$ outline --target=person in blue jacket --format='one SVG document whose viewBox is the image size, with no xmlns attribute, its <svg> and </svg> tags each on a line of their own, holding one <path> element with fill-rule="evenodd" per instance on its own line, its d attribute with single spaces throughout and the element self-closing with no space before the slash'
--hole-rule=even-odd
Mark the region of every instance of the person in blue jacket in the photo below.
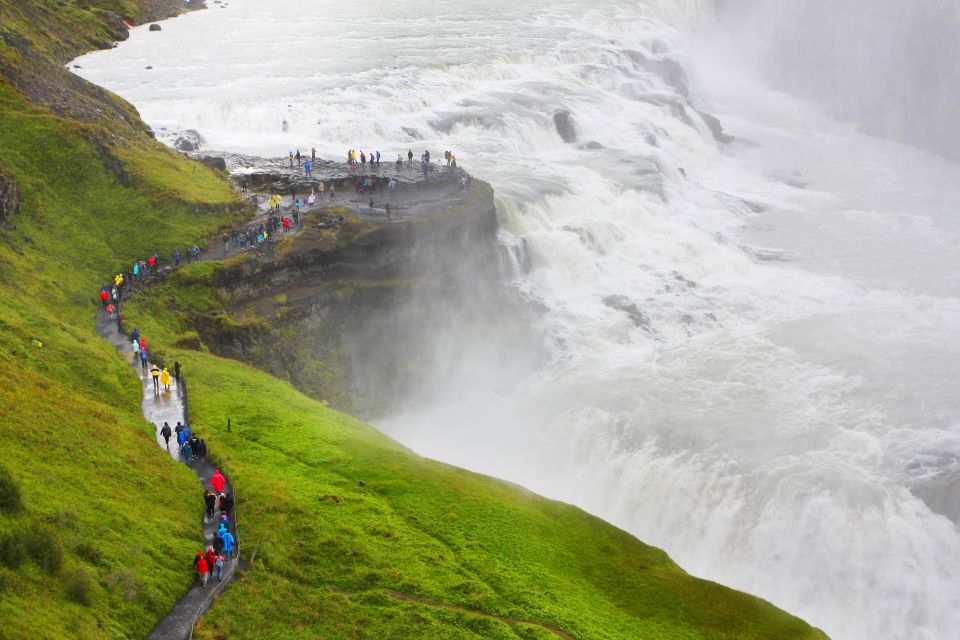
<svg viewBox="0 0 960 640">
<path fill-rule="evenodd" d="M 228 557 L 232 557 L 235 544 L 235 538 L 229 531 L 225 531 L 221 537 L 223 541 L 224 549 L 224 554 Z"/>
</svg>

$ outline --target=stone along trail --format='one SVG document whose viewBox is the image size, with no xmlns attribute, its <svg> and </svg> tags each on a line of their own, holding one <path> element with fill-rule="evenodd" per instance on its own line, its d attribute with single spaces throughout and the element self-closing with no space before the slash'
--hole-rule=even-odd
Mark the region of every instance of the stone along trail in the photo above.
<svg viewBox="0 0 960 640">
<path fill-rule="evenodd" d="M 97 329 L 100 336 L 107 340 L 130 362 L 140 377 L 143 390 L 142 410 L 145 418 L 155 426 L 158 446 L 167 448 L 164 439 L 159 433 L 164 421 L 173 427 L 178 421 L 188 424 L 186 384 L 182 381 L 175 381 L 169 392 L 155 393 L 149 370 L 141 368 L 136 360 L 131 359 L 131 338 L 118 330 L 115 320 L 111 319 L 108 313 L 101 309 L 97 316 Z M 180 640 L 189 638 L 197 618 L 208 609 L 216 595 L 221 592 L 234 577 L 239 557 L 239 550 L 225 562 L 223 582 L 217 582 L 214 576 L 209 587 L 205 589 L 196 582 L 177 602 L 168 614 L 160 620 L 148 636 L 147 640 Z M 200 481 L 202 489 L 208 487 L 215 468 L 209 461 L 195 458 L 191 466 Z M 218 522 L 216 518 L 206 519 L 205 514 L 202 523 L 204 538 L 204 549 L 213 545 L 213 540 Z M 174 436 L 173 444 L 168 450 L 174 461 L 180 462 L 179 450 Z M 228 476 L 224 491 L 235 498 L 234 489 Z M 184 571 L 190 570 L 189 558 L 183 558 Z M 197 496 L 198 504 L 202 493 L 198 491 Z M 236 527 L 234 507 L 233 514 Z"/>
</svg>

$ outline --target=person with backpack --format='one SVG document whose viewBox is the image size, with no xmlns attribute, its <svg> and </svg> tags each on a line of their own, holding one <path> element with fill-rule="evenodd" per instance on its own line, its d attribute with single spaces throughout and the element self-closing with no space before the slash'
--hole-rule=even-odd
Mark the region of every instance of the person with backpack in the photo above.
<svg viewBox="0 0 960 640">
<path fill-rule="evenodd" d="M 145 346 L 141 342 L 140 349 L 140 354 L 139 352 L 141 363 L 142 368 L 145 372 L 148 368 L 148 360 L 149 356 L 148 351 Z"/>
<path fill-rule="evenodd" d="M 193 454 L 193 450 L 189 440 L 186 440 L 181 448 L 181 457 L 187 466 L 191 465 Z"/>
<path fill-rule="evenodd" d="M 206 517 L 211 520 L 213 519 L 216 502 L 216 496 L 209 490 L 205 490 L 204 495 L 204 500 L 206 508 Z"/>
<path fill-rule="evenodd" d="M 200 439 L 198 444 L 197 455 L 201 460 L 205 462 L 205 460 L 207 453 L 207 446 L 204 439 Z"/>
<path fill-rule="evenodd" d="M 234 499 L 232 495 L 227 493 L 222 493 L 220 500 L 220 508 L 221 512 L 229 517 L 232 512 L 234 504 Z"/>
<path fill-rule="evenodd" d="M 169 452 L 169 441 L 172 435 L 172 431 L 168 423 L 164 422 L 163 426 L 160 431 L 160 435 L 164 438 L 166 448 Z"/>
<path fill-rule="evenodd" d="M 215 564 L 217 575 L 218 582 L 222 582 L 223 576 L 223 571 L 225 563 L 225 557 L 221 554 L 216 554 L 215 559 Z"/>
</svg>

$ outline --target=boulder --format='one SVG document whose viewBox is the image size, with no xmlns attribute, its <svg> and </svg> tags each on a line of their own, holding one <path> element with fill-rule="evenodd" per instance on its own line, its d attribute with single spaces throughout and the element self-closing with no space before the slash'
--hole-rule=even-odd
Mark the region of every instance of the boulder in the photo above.
<svg viewBox="0 0 960 640">
<path fill-rule="evenodd" d="M 5 226 L 10 224 L 13 216 L 19 212 L 20 205 L 19 200 L 20 194 L 15 180 L 12 174 L 11 174 L 0 168 L 0 226 Z"/>
<path fill-rule="evenodd" d="M 562 110 L 556 112 L 553 116 L 553 122 L 558 133 L 564 141 L 568 143 L 575 142 L 577 137 L 576 129 L 570 111 Z"/>
<path fill-rule="evenodd" d="M 161 31 L 162 29 L 161 25 L 154 23 L 150 24 L 148 29 L 152 32 L 157 31 Z"/>
<path fill-rule="evenodd" d="M 226 162 L 223 157 L 215 156 L 203 156 L 197 159 L 202 164 L 212 169 L 222 171 L 226 171 Z"/>
</svg>

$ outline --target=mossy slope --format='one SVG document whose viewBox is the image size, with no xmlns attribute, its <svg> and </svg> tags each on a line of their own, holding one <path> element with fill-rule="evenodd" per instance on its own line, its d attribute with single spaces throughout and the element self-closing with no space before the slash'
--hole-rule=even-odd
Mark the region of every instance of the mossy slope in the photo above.
<svg viewBox="0 0 960 640">
<path fill-rule="evenodd" d="M 131 107 L 94 88 L 75 100 L 73 79 L 65 80 L 63 100 L 76 104 L 97 100 L 104 114 L 126 114 L 83 122 L 30 101 L 22 88 L 57 87 L 66 75 L 57 56 L 76 53 L 103 29 L 100 17 L 74 3 L 1 1 L 0 71 L 0 170 L 16 182 L 20 211 L 0 226 L 0 461 L 23 494 L 23 509 L 0 513 L 0 638 L 142 638 L 191 581 L 183 562 L 198 542 L 196 479 L 155 447 L 151 428 L 141 417 L 135 375 L 94 332 L 95 292 L 108 276 L 154 250 L 164 253 L 206 237 L 238 215 L 233 193 L 221 178 L 194 163 L 179 158 L 150 139 Z M 30 555 L 16 552 L 40 540 Z"/>
</svg>

